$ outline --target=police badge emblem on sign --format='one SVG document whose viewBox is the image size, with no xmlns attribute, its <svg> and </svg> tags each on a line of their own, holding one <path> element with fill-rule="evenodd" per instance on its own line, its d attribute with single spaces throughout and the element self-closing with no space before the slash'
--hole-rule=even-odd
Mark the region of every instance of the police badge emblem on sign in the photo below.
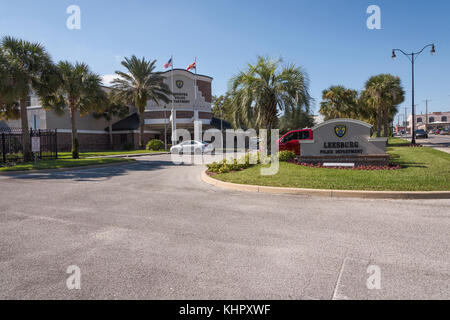
<svg viewBox="0 0 450 320">
<path fill-rule="evenodd" d="M 338 125 L 336 126 L 335 126 L 334 130 L 337 137 L 342 138 L 344 137 L 347 132 L 347 126 L 345 125 Z"/>
</svg>

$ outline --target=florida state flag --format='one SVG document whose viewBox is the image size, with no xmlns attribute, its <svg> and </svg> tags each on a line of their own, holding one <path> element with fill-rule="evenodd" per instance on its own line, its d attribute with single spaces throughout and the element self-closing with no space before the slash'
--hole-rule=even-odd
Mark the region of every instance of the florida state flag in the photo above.
<svg viewBox="0 0 450 320">
<path fill-rule="evenodd" d="M 196 62 L 194 62 L 187 67 L 187 71 L 190 71 L 192 69 L 196 69 Z"/>
</svg>

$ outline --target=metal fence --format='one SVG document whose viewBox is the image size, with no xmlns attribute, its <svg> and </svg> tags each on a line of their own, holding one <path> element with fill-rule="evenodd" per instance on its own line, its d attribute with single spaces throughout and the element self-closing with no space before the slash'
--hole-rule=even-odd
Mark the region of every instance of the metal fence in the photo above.
<svg viewBox="0 0 450 320">
<path fill-rule="evenodd" d="M 22 138 L 22 130 L 14 128 L 0 128 L 0 163 L 20 162 L 23 161 Z M 39 137 L 40 145 L 40 151 L 35 153 L 38 159 L 57 159 L 58 155 L 57 150 L 57 134 L 56 130 L 30 130 L 29 134 L 30 136 L 30 144 L 33 137 Z"/>
</svg>

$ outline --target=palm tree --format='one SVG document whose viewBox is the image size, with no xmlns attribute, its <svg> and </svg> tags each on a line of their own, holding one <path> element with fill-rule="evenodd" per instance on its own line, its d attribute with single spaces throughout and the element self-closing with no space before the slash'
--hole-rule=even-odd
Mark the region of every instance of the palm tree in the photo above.
<svg viewBox="0 0 450 320">
<path fill-rule="evenodd" d="M 79 145 L 76 118 L 78 114 L 85 114 L 98 108 L 105 99 L 105 94 L 101 86 L 101 79 L 99 75 L 92 73 L 87 65 L 83 63 L 79 63 L 73 64 L 66 61 L 60 61 L 57 66 L 59 81 L 59 85 L 54 92 L 43 100 L 44 107 L 52 109 L 59 113 L 63 112 L 67 106 L 70 112 L 72 135 L 72 155 L 73 159 L 79 159 Z"/>
<path fill-rule="evenodd" d="M 324 91 L 323 89 L 322 96 L 322 100 L 320 110 L 319 112 L 324 116 L 325 120 L 340 118 L 359 118 L 361 117 L 360 113 L 358 109 L 358 92 L 352 89 L 348 89 L 343 86 L 332 86 Z"/>
<path fill-rule="evenodd" d="M 129 111 L 129 107 L 119 102 L 115 101 L 114 96 L 114 92 L 112 91 L 107 94 L 103 100 L 99 109 L 94 112 L 93 115 L 95 118 L 99 118 L 103 117 L 108 123 L 109 139 L 111 149 L 113 149 L 112 121 L 114 117 L 123 118 L 128 115 Z"/>
<path fill-rule="evenodd" d="M 309 113 L 303 110 L 303 109 L 299 107 L 288 111 L 286 111 L 280 119 L 280 133 L 283 134 L 288 132 L 292 130 L 299 129 L 307 127 L 312 127 L 314 124 L 314 120 L 313 116 Z"/>
<path fill-rule="evenodd" d="M 364 91 L 362 95 L 363 98 L 366 102 L 367 106 L 376 112 L 377 130 L 377 137 L 381 136 L 382 128 L 384 124 L 384 136 L 389 136 L 389 123 L 393 118 L 397 110 L 397 106 L 404 101 L 404 91 L 402 87 L 400 78 L 389 74 L 381 74 L 372 77 L 366 82 Z"/>
<path fill-rule="evenodd" d="M 138 111 L 140 122 L 139 140 L 141 149 L 145 149 L 144 132 L 144 114 L 147 103 L 150 99 L 158 105 L 162 102 L 169 104 L 172 93 L 168 85 L 164 83 L 164 77 L 158 72 L 154 72 L 156 60 L 148 61 L 145 58 L 139 59 L 134 55 L 130 58 L 126 58 L 121 64 L 126 68 L 128 72 L 115 71 L 119 78 L 114 79 L 112 87 L 115 89 L 115 98 L 125 104 L 134 104 Z"/>
<path fill-rule="evenodd" d="M 226 94 L 224 95 L 216 96 L 212 96 L 212 113 L 214 117 L 220 120 L 220 126 L 222 131 L 224 129 L 223 122 L 225 121 L 233 125 L 237 121 L 234 121 L 235 115 L 231 101 L 229 96 Z"/>
<path fill-rule="evenodd" d="M 235 126 L 244 125 L 248 127 L 254 127 L 270 129 L 274 127 L 278 121 L 278 115 L 280 111 L 291 110 L 297 107 L 302 107 L 309 113 L 311 98 L 308 91 L 309 83 L 308 77 L 306 72 L 293 64 L 283 65 L 281 60 L 272 60 L 268 58 L 258 57 L 255 65 L 248 65 L 248 68 L 232 78 L 230 82 L 230 88 L 229 93 L 231 101 L 234 107 L 235 121 Z"/>
<path fill-rule="evenodd" d="M 384 137 L 388 137 L 390 134 L 389 128 L 389 124 L 393 122 L 394 118 L 398 111 L 398 106 L 404 102 L 405 96 L 405 92 L 401 84 L 401 78 L 390 75 L 387 77 L 388 83 L 388 93 L 385 107 L 384 107 L 383 111 Z"/>
<path fill-rule="evenodd" d="M 0 48 L 0 89 L 2 89 L 6 87 L 8 82 L 8 72 L 9 66 L 3 51 L 1 47 Z M 3 95 L 1 91 L 0 92 L 0 99 L 1 99 Z"/>
<path fill-rule="evenodd" d="M 7 101 L 9 91 L 5 90 L 8 88 L 8 82 L 9 76 L 8 78 L 9 69 L 8 64 L 4 55 L 1 46 L 0 48 L 0 120 L 4 119 L 15 118 L 19 118 L 20 114 L 18 104 L 13 104 Z M 12 110 L 16 111 L 13 117 Z"/>
<path fill-rule="evenodd" d="M 35 91 L 38 95 L 42 99 L 48 90 L 46 81 L 50 79 L 49 72 L 53 69 L 53 64 L 49 55 L 41 44 L 37 43 L 33 43 L 5 35 L 1 42 L 3 65 L 6 66 L 3 71 L 3 80 L 0 84 L 0 95 L 3 102 L 3 107 L 10 116 L 14 111 L 14 105 L 20 105 L 20 113 L 22 132 L 22 143 L 24 158 L 25 161 L 30 161 L 32 157 L 31 152 L 30 137 L 28 125 L 27 105 L 27 101 L 32 91 Z M 5 70 L 7 74 L 5 79 Z"/>
</svg>

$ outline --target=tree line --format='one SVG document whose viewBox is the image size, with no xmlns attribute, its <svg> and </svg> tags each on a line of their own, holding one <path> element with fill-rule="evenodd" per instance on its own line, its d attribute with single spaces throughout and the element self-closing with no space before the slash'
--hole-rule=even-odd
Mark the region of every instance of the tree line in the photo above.
<svg viewBox="0 0 450 320">
<path fill-rule="evenodd" d="M 226 120 L 232 124 L 234 128 L 245 128 L 266 129 L 279 128 L 282 133 L 293 129 L 313 126 L 313 118 L 310 110 L 312 99 L 309 93 L 309 78 L 307 72 L 294 64 L 284 63 L 282 59 L 274 59 L 258 56 L 256 64 L 248 64 L 247 68 L 237 74 L 229 81 L 228 90 L 223 96 L 214 97 L 212 110 L 214 116 Z"/>
<path fill-rule="evenodd" d="M 79 147 L 76 118 L 77 114 L 93 113 L 95 117 L 104 117 L 109 123 L 110 142 L 112 146 L 111 122 L 114 116 L 123 117 L 128 114 L 130 105 L 136 108 L 140 118 L 139 131 L 140 148 L 145 148 L 144 133 L 144 113 L 148 101 L 153 101 L 157 104 L 169 102 L 172 94 L 161 73 L 155 71 L 156 60 L 148 60 L 134 56 L 124 59 L 121 63 L 126 71 L 116 71 L 117 77 L 108 90 L 102 87 L 101 77 L 90 70 L 86 63 L 63 61 L 54 63 L 43 45 L 7 36 L 0 41 L 0 119 L 21 119 L 23 150 L 25 161 L 31 160 L 31 150 L 27 111 L 27 99 L 33 91 L 45 109 L 54 111 L 59 114 L 69 112 L 71 121 L 72 158 L 79 158 Z M 282 133 L 292 130 L 313 126 L 313 117 L 311 111 L 312 98 L 309 92 L 309 76 L 303 68 L 291 63 L 284 63 L 282 59 L 273 59 L 259 56 L 255 64 L 251 64 L 230 79 L 228 91 L 222 96 L 214 97 L 212 109 L 214 116 L 227 120 L 236 128 L 261 128 L 268 129 L 279 128 Z M 367 82 L 362 92 L 340 86 L 333 86 L 323 91 L 319 111 L 327 120 L 337 118 L 351 118 L 363 120 L 372 124 L 377 128 L 377 136 L 389 136 L 389 126 L 397 112 L 398 105 L 404 101 L 404 91 L 399 78 L 388 74 L 382 74 L 371 77 Z"/>
<path fill-rule="evenodd" d="M 232 124 L 234 128 L 279 128 L 281 133 L 312 126 L 314 121 L 311 112 L 311 104 L 313 100 L 309 93 L 309 78 L 307 73 L 304 69 L 293 64 L 284 64 L 282 59 L 272 59 L 258 56 L 256 64 L 249 64 L 246 69 L 240 72 L 229 81 L 227 92 L 223 95 L 213 98 L 213 116 L 226 120 Z M 319 111 L 326 120 L 338 118 L 351 118 L 365 121 L 377 127 L 377 136 L 388 136 L 390 124 L 393 120 L 399 106 L 404 100 L 404 91 L 401 84 L 400 78 L 389 74 L 381 74 L 372 77 L 365 83 L 365 89 L 361 92 L 341 86 L 333 86 L 323 91 Z"/>
<path fill-rule="evenodd" d="M 160 73 L 154 71 L 156 60 L 139 59 L 135 56 L 125 58 L 122 64 L 126 72 L 116 71 L 117 78 L 113 82 L 111 88 L 107 90 L 103 87 L 101 77 L 97 74 L 91 71 L 87 64 L 78 62 L 61 61 L 55 64 L 42 44 L 35 42 L 31 42 L 5 35 L 0 42 L 0 119 L 21 119 L 22 137 L 22 144 L 24 161 L 30 161 L 32 157 L 27 112 L 27 101 L 32 92 L 38 97 L 43 107 L 47 110 L 54 110 L 58 115 L 69 111 L 71 123 L 72 158 L 79 159 L 79 144 L 76 118 L 77 114 L 93 113 L 96 118 L 103 117 L 109 122 L 110 143 L 112 144 L 112 117 L 123 117 L 128 114 L 130 105 L 136 107 L 140 117 L 139 139 L 141 148 L 145 147 L 144 134 L 144 113 L 147 101 L 151 100 L 158 104 L 162 102 L 168 103 L 172 94 L 168 86 L 163 82 L 164 78 Z"/>
<path fill-rule="evenodd" d="M 336 86 L 332 86 L 322 92 L 322 99 L 319 112 L 324 116 L 325 120 L 340 118 L 351 118 L 365 121 L 373 125 L 376 130 L 377 137 L 383 136 L 387 137 L 391 134 L 390 128 L 395 116 L 398 111 L 398 107 L 404 100 L 405 93 L 399 77 L 388 74 L 380 74 L 369 78 L 366 82 L 364 89 L 360 92 L 340 85 Z"/>
</svg>

